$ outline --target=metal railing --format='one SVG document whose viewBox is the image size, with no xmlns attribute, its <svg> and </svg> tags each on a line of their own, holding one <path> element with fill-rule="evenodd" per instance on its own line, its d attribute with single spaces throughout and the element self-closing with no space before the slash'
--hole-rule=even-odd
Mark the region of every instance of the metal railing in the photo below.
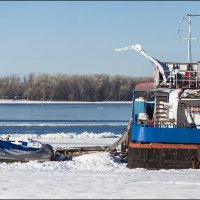
<svg viewBox="0 0 200 200">
<path fill-rule="evenodd" d="M 182 87 L 189 88 L 196 88 L 200 87 L 200 71 L 194 70 L 196 71 L 179 70 L 179 73 L 174 74 L 175 75 L 170 74 L 167 79 L 167 85 L 165 85 L 165 87 L 172 88 Z M 162 80 L 159 80 L 159 86 L 161 86 Z M 178 74 L 180 75 L 181 73 L 181 77 L 178 77 Z M 168 72 L 169 74 L 169 71 Z"/>
<path fill-rule="evenodd" d="M 132 123 L 132 126 L 150 127 L 151 128 L 185 128 L 183 129 L 187 128 L 191 128 L 191 129 L 195 128 L 200 129 L 200 125 L 193 124 L 183 123 L 185 122 L 169 123 L 171 122 L 167 123 L 163 123 L 159 122 L 161 123 L 142 123 L 144 124 L 138 123 Z"/>
</svg>

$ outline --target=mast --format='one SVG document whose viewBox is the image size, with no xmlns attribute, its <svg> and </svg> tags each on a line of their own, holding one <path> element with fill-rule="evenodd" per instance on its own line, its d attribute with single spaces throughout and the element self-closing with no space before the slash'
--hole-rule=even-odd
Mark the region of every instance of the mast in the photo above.
<svg viewBox="0 0 200 200">
<path fill-rule="evenodd" d="M 187 14 L 188 20 L 188 37 L 182 39 L 187 40 L 188 47 L 187 48 L 187 61 L 188 63 L 192 63 L 192 55 L 191 44 L 191 40 L 195 40 L 198 38 L 192 38 L 192 22 L 191 17 L 200 16 L 200 15 L 196 15 L 189 13 Z"/>
</svg>

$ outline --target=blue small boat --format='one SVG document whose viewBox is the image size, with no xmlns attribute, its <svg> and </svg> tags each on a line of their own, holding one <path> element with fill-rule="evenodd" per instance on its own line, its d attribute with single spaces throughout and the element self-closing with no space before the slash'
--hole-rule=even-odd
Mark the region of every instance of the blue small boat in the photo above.
<svg viewBox="0 0 200 200">
<path fill-rule="evenodd" d="M 8 135 L 6 138 L 1 138 L 0 141 L 0 162 L 27 162 L 33 160 L 44 161 L 48 161 L 52 160 L 52 157 L 54 154 L 52 146 L 48 144 L 44 144 L 40 142 L 35 140 L 29 139 L 27 141 L 15 140 L 10 140 Z"/>
</svg>

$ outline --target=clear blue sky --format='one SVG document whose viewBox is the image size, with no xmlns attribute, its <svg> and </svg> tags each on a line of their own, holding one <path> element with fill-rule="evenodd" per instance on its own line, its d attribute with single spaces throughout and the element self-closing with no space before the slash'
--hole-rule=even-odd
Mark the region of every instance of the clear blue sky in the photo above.
<svg viewBox="0 0 200 200">
<path fill-rule="evenodd" d="M 24 75 L 31 72 L 52 74 L 56 73 L 75 74 L 103 74 L 141 76 L 152 76 L 153 70 L 153 66 L 141 55 L 133 51 L 129 51 L 117 53 L 113 49 L 137 43 L 140 43 L 147 52 L 162 61 L 172 61 L 185 62 L 187 59 L 187 42 L 179 39 L 177 29 L 187 29 L 186 23 L 181 19 L 186 15 L 188 11 L 194 14 L 200 14 L 200 2 L 196 1 L 149 1 L 112 1 L 108 2 L 104 1 L 57 1 L 45 1 L 41 2 L 37 1 L 17 2 L 12 1 L 8 2 L 0 2 L 0 76 L 15 74 Z M 192 20 L 193 36 L 200 38 L 200 17 L 194 17 Z M 192 44 L 193 62 L 200 60 L 200 42 L 194 41 Z"/>
</svg>

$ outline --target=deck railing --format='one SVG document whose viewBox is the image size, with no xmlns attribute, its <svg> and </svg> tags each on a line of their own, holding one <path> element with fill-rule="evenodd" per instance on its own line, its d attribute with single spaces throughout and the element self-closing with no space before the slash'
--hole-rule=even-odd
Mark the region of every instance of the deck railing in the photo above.
<svg viewBox="0 0 200 200">
<path fill-rule="evenodd" d="M 131 125 L 136 126 L 146 127 L 155 128 L 185 128 L 183 129 L 187 128 L 191 128 L 194 129 L 192 128 L 200 129 L 200 125 L 190 124 L 183 123 L 179 122 L 180 123 L 146 123 L 142 124 L 138 123 L 134 123 Z"/>
<path fill-rule="evenodd" d="M 200 87 L 200 71 L 191 71 L 179 70 L 179 74 L 181 74 L 181 78 L 177 73 L 174 75 L 169 75 L 167 82 L 167 86 L 166 84 L 165 87 L 174 88 L 180 87 L 191 88 L 196 88 Z M 160 80 L 159 81 L 159 86 L 163 86 L 160 84 L 164 81 Z M 168 72 L 169 74 L 169 71 Z"/>
</svg>

